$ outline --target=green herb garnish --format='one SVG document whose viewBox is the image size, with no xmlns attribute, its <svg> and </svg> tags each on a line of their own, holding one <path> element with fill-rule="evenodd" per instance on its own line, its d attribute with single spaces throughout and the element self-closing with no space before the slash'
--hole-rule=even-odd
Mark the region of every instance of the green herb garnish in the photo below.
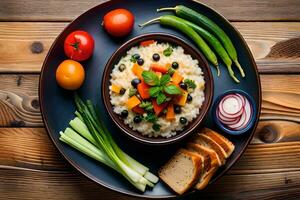
<svg viewBox="0 0 300 200">
<path fill-rule="evenodd" d="M 155 122 L 152 126 L 152 129 L 155 131 L 160 131 L 161 125 L 160 125 L 156 123 Z"/>
<path fill-rule="evenodd" d="M 139 58 L 139 55 L 135 54 L 133 54 L 130 59 L 131 62 L 136 63 Z"/>
<path fill-rule="evenodd" d="M 166 96 L 164 93 L 166 93 L 170 95 L 176 95 L 181 94 L 181 91 L 177 86 L 173 85 L 167 85 L 171 80 L 171 76 L 168 74 L 164 74 L 159 80 L 159 78 L 154 72 L 150 71 L 144 71 L 142 74 L 143 77 L 145 82 L 149 85 L 154 87 L 149 88 L 149 92 L 150 96 L 156 98 L 156 101 L 158 105 L 171 100 L 171 98 Z"/>
<path fill-rule="evenodd" d="M 160 83 L 159 78 L 154 72 L 150 71 L 143 71 L 142 74 L 142 76 L 144 80 L 147 84 L 151 86 L 155 86 L 159 84 Z"/>
<path fill-rule="evenodd" d="M 147 101 L 143 101 L 140 105 L 139 103 L 139 107 L 143 108 L 145 111 L 152 111 L 153 110 L 153 106 L 151 102 Z"/>
<path fill-rule="evenodd" d="M 196 87 L 195 81 L 190 79 L 185 79 L 184 82 L 187 86 L 188 88 L 195 89 Z"/>
<path fill-rule="evenodd" d="M 156 100 L 158 105 L 159 105 L 165 102 L 167 99 L 166 95 L 164 93 L 160 92 L 158 95 Z"/>
<path fill-rule="evenodd" d="M 164 74 L 160 79 L 160 84 L 161 86 L 165 85 L 170 82 L 171 78 L 169 74 Z"/>
<path fill-rule="evenodd" d="M 154 113 L 150 112 L 148 113 L 147 114 L 145 118 L 144 116 L 144 120 L 148 122 L 155 123 L 158 121 L 158 118 Z"/>
<path fill-rule="evenodd" d="M 130 88 L 129 91 L 129 97 L 131 97 L 135 95 L 136 93 L 137 95 L 137 89 L 134 88 Z"/>
<path fill-rule="evenodd" d="M 163 51 L 164 56 L 168 57 L 172 54 L 173 50 L 174 49 L 170 46 Z"/>
<path fill-rule="evenodd" d="M 159 86 L 154 86 L 156 87 L 152 87 L 149 89 L 149 93 L 151 97 L 157 97 L 158 95 L 161 91 L 161 87 Z"/>
<path fill-rule="evenodd" d="M 177 95 L 181 94 L 181 91 L 177 86 L 173 85 L 166 85 L 168 86 L 164 86 L 164 89 L 163 87 L 165 93 L 172 95 Z"/>
</svg>

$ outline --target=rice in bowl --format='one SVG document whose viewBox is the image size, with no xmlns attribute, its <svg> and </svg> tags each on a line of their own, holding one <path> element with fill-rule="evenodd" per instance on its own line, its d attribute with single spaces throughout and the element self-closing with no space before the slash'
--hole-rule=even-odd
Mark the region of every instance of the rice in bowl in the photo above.
<svg viewBox="0 0 300 200">
<path fill-rule="evenodd" d="M 189 55 L 184 53 L 184 49 L 180 46 L 173 46 L 168 43 L 158 43 L 154 41 L 150 44 L 136 46 L 127 51 L 127 54 L 119 60 L 119 61 L 113 68 L 111 75 L 109 90 L 110 90 L 110 101 L 113 106 L 113 111 L 119 115 L 129 127 L 145 136 L 152 137 L 164 137 L 168 138 L 174 136 L 179 132 L 183 130 L 186 125 L 192 121 L 199 115 L 200 109 L 205 99 L 204 94 L 205 83 L 202 71 L 199 65 L 198 60 L 194 59 Z M 173 95 L 166 93 L 164 89 L 160 91 L 167 98 L 163 103 L 158 104 L 158 97 L 149 95 L 149 90 L 154 87 L 163 88 L 170 85 L 174 85 L 180 90 L 180 94 Z M 162 86 L 145 83 L 144 76 L 139 73 L 139 69 L 148 72 L 152 75 L 154 72 L 160 81 L 162 77 L 170 76 L 171 78 L 169 82 Z M 145 86 L 143 90 L 139 90 L 135 87 L 140 84 L 136 80 L 142 81 Z M 174 72 L 182 78 L 181 82 L 175 84 L 175 80 L 178 81 L 178 77 L 175 77 Z M 155 112 L 159 109 L 154 108 L 162 108 L 160 112 Z M 153 67 L 158 65 L 158 69 Z M 133 80 L 137 82 L 132 84 Z M 141 98 L 146 95 L 146 98 Z"/>
</svg>

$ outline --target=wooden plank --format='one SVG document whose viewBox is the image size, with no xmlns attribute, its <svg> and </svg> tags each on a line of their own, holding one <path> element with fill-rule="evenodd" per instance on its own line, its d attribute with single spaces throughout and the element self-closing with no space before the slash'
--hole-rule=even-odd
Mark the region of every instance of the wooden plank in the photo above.
<svg viewBox="0 0 300 200">
<path fill-rule="evenodd" d="M 134 199 L 141 199 L 122 195 L 104 188 L 88 180 L 77 172 L 57 173 L 49 173 L 16 169 L 12 170 L 2 169 L 0 171 L 0 180 L 1 195 L 7 199 L 20 199 L 21 195 L 23 200 L 40 199 L 41 195 L 45 199 L 53 199 L 55 194 L 55 199 L 60 200 L 70 199 L 75 200 L 79 200 L 100 199 L 129 200 Z M 299 189 L 300 175 L 299 171 L 291 171 L 293 172 L 277 173 L 267 173 L 247 175 L 229 175 L 227 174 L 214 184 L 209 186 L 204 192 L 190 197 L 189 199 L 235 199 L 245 199 L 249 200 L 254 199 L 267 200 L 276 199 L 287 199 L 285 200 L 296 199 L 300 194 Z"/>
<path fill-rule="evenodd" d="M 107 0 L 88 0 L 84 1 L 76 0 L 71 1 L 53 0 L 48 1 L 46 7 L 43 1 L 35 0 L 28 1 L 24 0 L 11 0 L 9 1 L 0 1 L 0 20 L 11 21 L 70 21 L 85 11 L 102 2 Z M 284 20 L 300 20 L 300 5 L 299 1 L 291 0 L 282 1 L 278 0 L 269 1 L 265 0 L 260 1 L 256 0 L 202 0 L 201 2 L 211 6 L 230 20 L 237 21 L 268 21 L 275 20 L 273 21 Z"/>
<path fill-rule="evenodd" d="M 81 199 L 95 197 L 100 195 L 120 198 L 125 197 L 116 193 L 109 191 L 86 179 L 78 172 L 69 166 L 61 157 L 51 142 L 43 128 L 0 128 L 0 180 L 1 178 L 0 186 L 1 194 L 7 197 L 12 197 L 22 194 L 23 199 L 35 199 L 42 194 L 45 199 L 50 198 L 55 190 L 56 199 Z M 300 150 L 299 152 L 300 141 L 283 142 L 268 144 L 251 144 L 243 156 L 225 176 L 220 181 L 209 187 L 207 191 L 202 195 L 216 198 L 225 197 L 229 198 L 237 195 L 242 196 L 247 199 L 254 194 L 266 197 L 272 193 L 279 195 L 287 196 L 291 192 L 295 195 L 300 193 L 300 174 Z M 12 187 L 18 184 L 18 187 Z"/>
<path fill-rule="evenodd" d="M 38 75 L 9 75 L 0 75 L 0 126 L 43 126 L 43 122 L 41 117 L 38 98 Z"/>
<path fill-rule="evenodd" d="M 38 127 L 43 126 L 39 108 L 38 95 L 38 75 L 29 75 L 21 74 L 17 75 L 7 74 L 2 74 L 0 77 L 0 126 L 10 126 L 14 127 L 19 126 L 27 126 Z M 300 75 L 261 75 L 261 79 L 263 95 L 262 113 L 261 120 L 288 120 L 296 122 L 300 122 L 300 109 L 294 109 L 300 107 Z"/>
<path fill-rule="evenodd" d="M 233 24 L 241 31 L 248 44 L 257 62 L 260 73 L 300 73 L 300 22 L 291 22 L 287 23 L 277 22 L 238 22 Z M 0 72 L 40 72 L 43 61 L 54 39 L 67 24 L 68 23 L 51 23 L 29 22 L 25 23 L 15 22 L 0 22 Z"/>
</svg>

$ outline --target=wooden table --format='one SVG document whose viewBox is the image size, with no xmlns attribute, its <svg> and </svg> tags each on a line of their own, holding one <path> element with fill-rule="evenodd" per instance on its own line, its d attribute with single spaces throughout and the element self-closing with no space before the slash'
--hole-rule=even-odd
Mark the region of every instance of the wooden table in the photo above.
<svg viewBox="0 0 300 200">
<path fill-rule="evenodd" d="M 87 179 L 68 164 L 57 151 L 45 132 L 39 108 L 38 95 L 38 82 L 40 70 L 45 56 L 54 39 L 69 22 L 84 11 L 100 3 L 102 0 L 49 0 L 45 1 L 37 0 L 0 0 L 0 199 L 133 199 L 104 188 Z M 300 0 L 204 0 L 203 2 L 213 7 L 226 16 L 242 34 L 250 47 L 255 58 L 259 69 L 263 94 L 262 112 L 260 122 L 254 138 L 243 156 L 221 180 L 208 188 L 201 198 L 208 197 L 219 199 L 300 199 L 300 46 Z"/>
</svg>

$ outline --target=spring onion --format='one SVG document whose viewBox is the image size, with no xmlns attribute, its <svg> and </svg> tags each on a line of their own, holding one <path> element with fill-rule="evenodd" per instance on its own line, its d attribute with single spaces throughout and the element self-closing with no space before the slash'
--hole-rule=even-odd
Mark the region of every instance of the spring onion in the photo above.
<svg viewBox="0 0 300 200">
<path fill-rule="evenodd" d="M 147 185 L 154 188 L 154 184 L 158 182 L 158 177 L 151 173 L 147 167 L 138 162 L 120 149 L 116 142 L 115 142 L 105 126 L 98 118 L 93 105 L 91 101 L 83 102 L 77 94 L 74 95 L 75 102 L 77 109 L 75 113 L 76 117 L 69 122 L 70 128 L 66 128 L 64 132 L 60 131 L 60 140 L 90 157 L 104 164 L 117 171 L 127 179 L 134 186 L 141 191 L 145 191 Z"/>
</svg>

